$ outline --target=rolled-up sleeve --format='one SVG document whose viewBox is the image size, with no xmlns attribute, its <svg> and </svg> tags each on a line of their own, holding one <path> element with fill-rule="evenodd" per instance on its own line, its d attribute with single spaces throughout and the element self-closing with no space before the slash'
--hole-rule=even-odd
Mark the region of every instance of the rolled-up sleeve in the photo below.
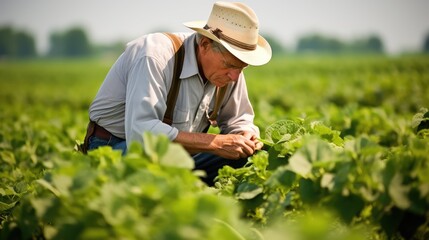
<svg viewBox="0 0 429 240">
<path fill-rule="evenodd" d="M 237 82 L 231 85 L 231 89 L 227 92 L 230 93 L 226 95 L 227 99 L 224 99 L 223 105 L 220 112 L 219 111 L 218 121 L 221 133 L 237 133 L 247 131 L 254 132 L 259 138 L 259 128 L 253 123 L 254 117 L 254 112 L 248 97 L 247 89 L 243 73 Z"/>
<path fill-rule="evenodd" d="M 168 93 L 164 74 L 162 71 L 163 67 L 160 66 L 154 58 L 148 57 L 142 57 L 133 65 L 128 73 L 128 78 L 125 111 L 125 132 L 128 146 L 132 142 L 143 142 L 143 133 L 149 131 L 155 134 L 166 134 L 170 140 L 175 139 L 178 133 L 178 129 L 162 122 L 163 117 L 166 109 L 166 97 Z"/>
</svg>

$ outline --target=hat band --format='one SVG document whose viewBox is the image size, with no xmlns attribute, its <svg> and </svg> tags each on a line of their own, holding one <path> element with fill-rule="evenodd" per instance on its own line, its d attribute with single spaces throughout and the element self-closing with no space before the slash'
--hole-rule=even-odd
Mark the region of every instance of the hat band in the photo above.
<svg viewBox="0 0 429 240">
<path fill-rule="evenodd" d="M 217 28 L 214 30 L 212 30 L 207 24 L 206 26 L 205 24 L 204 29 L 209 30 L 218 38 L 223 40 L 231 44 L 243 49 L 250 50 L 255 50 L 257 46 L 257 44 L 250 44 L 239 41 L 224 34 L 221 32 L 223 31 L 218 28 Z"/>
</svg>

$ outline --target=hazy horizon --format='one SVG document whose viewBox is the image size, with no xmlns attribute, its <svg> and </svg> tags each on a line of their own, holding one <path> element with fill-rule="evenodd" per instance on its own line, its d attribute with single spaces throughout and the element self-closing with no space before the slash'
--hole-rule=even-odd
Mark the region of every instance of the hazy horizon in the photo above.
<svg viewBox="0 0 429 240">
<path fill-rule="evenodd" d="M 359 1 L 349 0 L 288 0 L 280 2 L 272 0 L 248 0 L 243 2 L 252 7 L 258 16 L 260 23 L 261 33 L 274 37 L 287 48 L 294 48 L 298 38 L 310 33 L 319 33 L 346 41 L 375 34 L 381 38 L 388 53 L 418 50 L 422 48 L 424 39 L 429 32 L 429 1 L 423 0 L 380 0 L 376 1 L 366 0 Z M 30 2 L 23 0 L 0 0 L 0 27 L 10 26 L 17 30 L 28 32 L 35 37 L 38 53 L 47 52 L 49 35 L 54 32 L 63 31 L 71 27 L 79 26 L 85 29 L 91 42 L 100 44 L 118 41 L 127 42 L 139 36 L 156 30 L 173 31 L 192 31 L 183 26 L 183 22 L 207 19 L 214 1 L 189 0 L 175 1 L 160 0 L 152 1 L 125 0 L 120 2 L 111 0 L 69 1 L 59 1 L 39 0 Z"/>
</svg>

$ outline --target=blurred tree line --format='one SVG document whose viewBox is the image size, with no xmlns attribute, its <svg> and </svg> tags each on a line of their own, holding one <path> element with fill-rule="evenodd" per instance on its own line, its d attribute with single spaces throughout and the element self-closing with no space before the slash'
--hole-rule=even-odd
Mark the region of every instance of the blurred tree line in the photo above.
<svg viewBox="0 0 429 240">
<path fill-rule="evenodd" d="M 25 58 L 36 57 L 36 52 L 35 41 L 33 37 L 29 34 L 24 32 L 15 31 L 10 27 L 4 27 L 0 29 L 0 57 L 9 56 L 7 57 Z"/>
<path fill-rule="evenodd" d="M 92 55 L 92 50 L 90 42 L 85 31 L 81 28 L 73 28 L 64 32 L 56 32 L 51 34 L 49 40 L 50 46 L 48 56 L 55 57 L 86 57 Z"/>
<path fill-rule="evenodd" d="M 363 38 L 358 39 L 350 42 L 344 42 L 338 39 L 324 36 L 316 34 L 312 34 L 307 36 L 302 37 L 299 39 L 296 51 L 299 53 L 313 52 L 330 53 L 374 53 L 379 54 L 385 51 L 383 43 L 380 37 L 374 35 Z"/>
<path fill-rule="evenodd" d="M 66 58 L 89 57 L 111 54 L 118 56 L 124 49 L 124 43 L 114 43 L 107 45 L 94 45 L 90 40 L 85 30 L 80 27 L 73 27 L 67 30 L 51 33 L 49 37 L 49 48 L 47 53 L 42 57 L 55 58 Z M 15 30 L 10 27 L 0 27 L 0 58 L 34 58 L 42 56 L 36 52 L 36 43 L 34 38 L 31 34 L 24 32 Z"/>
<path fill-rule="evenodd" d="M 274 55 L 281 55 L 287 53 L 298 53 L 296 54 L 309 53 L 338 54 L 343 53 L 360 53 L 383 54 L 385 51 L 382 39 L 378 35 L 373 35 L 351 41 L 344 41 L 331 37 L 318 34 L 311 34 L 303 36 L 298 40 L 296 48 L 292 51 L 286 50 L 281 43 L 269 34 L 265 34 L 267 40 L 271 45 Z M 46 57 L 68 58 L 69 57 L 88 57 L 104 55 L 108 54 L 118 56 L 123 50 L 125 45 L 119 42 L 106 45 L 93 45 L 89 39 L 85 30 L 81 27 L 73 27 L 64 31 L 51 33 L 49 39 L 49 49 Z M 36 50 L 36 46 L 34 38 L 30 33 L 15 30 L 10 27 L 0 27 L 0 58 L 31 58 L 40 57 Z M 429 32 L 424 39 L 421 51 L 425 53 L 429 53 Z"/>
</svg>

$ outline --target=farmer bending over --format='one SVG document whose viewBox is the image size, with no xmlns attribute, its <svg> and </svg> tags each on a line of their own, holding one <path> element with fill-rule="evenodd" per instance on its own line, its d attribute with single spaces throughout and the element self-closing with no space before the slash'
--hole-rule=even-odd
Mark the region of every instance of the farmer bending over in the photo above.
<svg viewBox="0 0 429 240">
<path fill-rule="evenodd" d="M 259 33 L 258 19 L 253 10 L 241 3 L 218 2 L 213 5 L 208 21 L 190 22 L 183 24 L 196 32 L 188 33 L 154 33 L 143 36 L 129 43 L 126 49 L 111 68 L 89 109 L 90 122 L 84 146 L 84 152 L 108 144 L 115 149 L 122 149 L 124 154 L 130 142 L 143 142 L 143 132 L 149 131 L 155 134 L 165 134 L 170 140 L 180 144 L 191 154 L 195 162 L 195 169 L 205 170 L 208 176 L 202 180 L 212 186 L 219 169 L 227 164 L 235 168 L 242 167 L 250 156 L 263 146 L 258 140 L 259 130 L 253 123 L 254 114 L 247 92 L 243 69 L 250 65 L 263 65 L 271 59 L 271 49 L 268 43 Z M 220 134 L 210 134 L 206 133 L 210 125 L 219 126 Z M 178 84 L 173 86 L 176 79 Z M 181 58 L 179 53 L 184 54 Z"/>
</svg>

